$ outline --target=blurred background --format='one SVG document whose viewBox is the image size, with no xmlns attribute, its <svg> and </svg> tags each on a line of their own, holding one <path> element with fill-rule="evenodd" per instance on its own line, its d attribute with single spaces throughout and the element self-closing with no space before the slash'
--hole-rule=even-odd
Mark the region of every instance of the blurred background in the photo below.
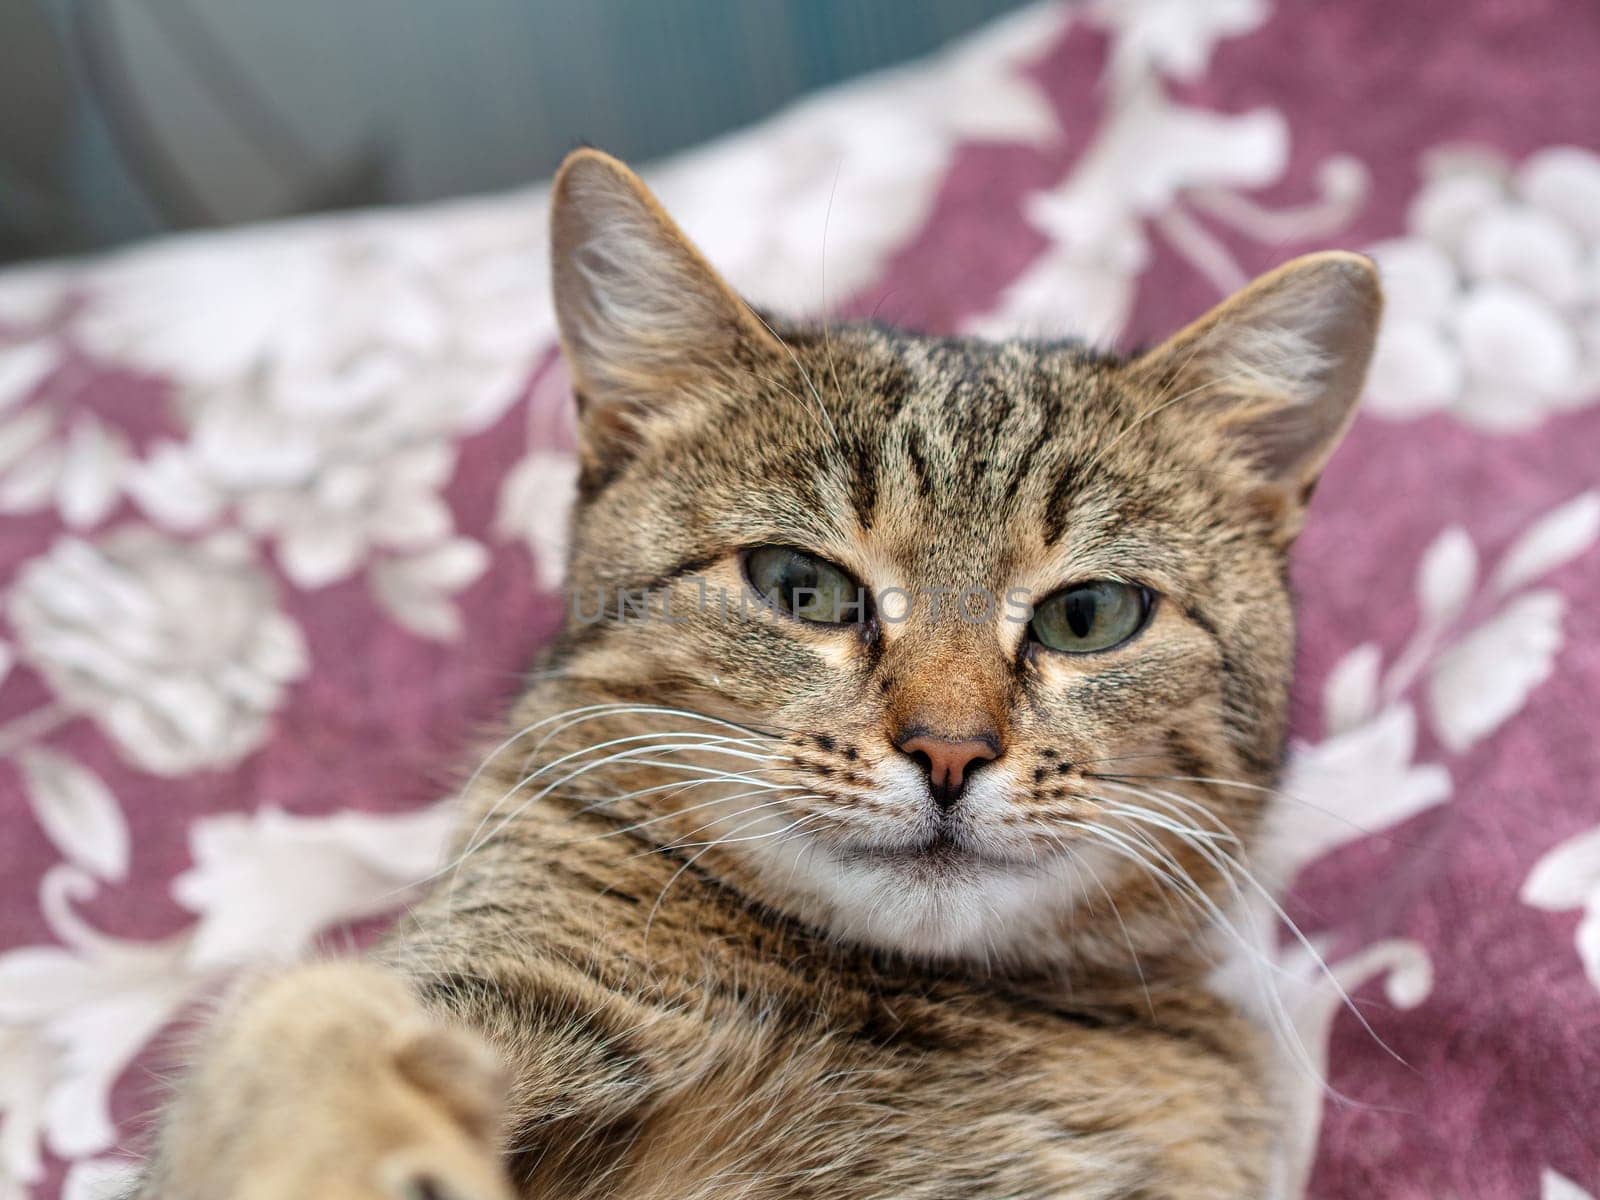
<svg viewBox="0 0 1600 1200">
<path fill-rule="evenodd" d="M 833 0 L 338 0 L 7 0 L 0 7 L 0 46 L 6 47 L 0 101 L 0 261 L 77 252 L 174 229 L 225 225 L 322 210 L 422 200 L 512 186 L 547 177 L 578 135 L 634 161 L 648 160 L 757 119 L 809 89 L 926 53 L 1021 0 L 904 0 L 893 5 Z"/>
</svg>

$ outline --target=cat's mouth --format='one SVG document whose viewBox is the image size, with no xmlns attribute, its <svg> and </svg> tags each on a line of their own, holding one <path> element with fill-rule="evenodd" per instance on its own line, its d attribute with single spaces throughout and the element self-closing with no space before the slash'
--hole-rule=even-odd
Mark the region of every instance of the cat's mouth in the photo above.
<svg viewBox="0 0 1600 1200">
<path fill-rule="evenodd" d="M 946 826 L 941 826 L 928 836 L 896 845 L 886 845 L 880 842 L 847 844 L 834 849 L 834 854 L 843 861 L 854 863 L 929 869 L 982 867 L 1016 869 L 1038 865 L 1038 856 L 1023 857 L 976 844 L 972 839 Z"/>
</svg>

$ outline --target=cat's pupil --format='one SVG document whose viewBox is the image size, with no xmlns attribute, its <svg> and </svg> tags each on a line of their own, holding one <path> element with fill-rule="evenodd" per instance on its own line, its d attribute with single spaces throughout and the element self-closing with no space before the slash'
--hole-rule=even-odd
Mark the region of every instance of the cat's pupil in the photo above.
<svg viewBox="0 0 1600 1200">
<path fill-rule="evenodd" d="M 1084 583 L 1058 593 L 1039 606 L 1030 627 L 1033 637 L 1050 648 L 1070 653 L 1086 653 L 1110 648 L 1126 640 L 1138 631 L 1150 609 L 1150 596 L 1135 585 L 1103 580 Z"/>
<path fill-rule="evenodd" d="M 790 554 L 783 568 L 779 586 L 787 603 L 794 609 L 802 600 L 811 601 L 815 600 L 820 578 L 816 564 L 798 555 Z M 801 591 L 806 593 L 805 597 L 797 596 Z"/>
<path fill-rule="evenodd" d="M 1080 638 L 1086 638 L 1094 626 L 1097 603 L 1096 593 L 1091 589 L 1082 589 L 1068 594 L 1064 599 L 1065 614 L 1068 624 L 1074 635 Z"/>
</svg>

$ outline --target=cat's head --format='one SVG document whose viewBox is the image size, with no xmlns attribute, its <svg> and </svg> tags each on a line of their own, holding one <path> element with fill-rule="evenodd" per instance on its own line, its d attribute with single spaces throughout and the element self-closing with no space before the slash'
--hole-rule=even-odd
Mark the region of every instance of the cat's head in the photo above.
<svg viewBox="0 0 1600 1200">
<path fill-rule="evenodd" d="M 925 957 L 1047 959 L 1067 947 L 1126 958 L 1124 938 L 1155 954 L 1191 933 L 1180 874 L 1209 896 L 1226 892 L 1218 855 L 1238 855 L 1254 833 L 1283 748 L 1293 639 L 1285 560 L 1318 475 L 1352 417 L 1374 338 L 1381 298 L 1372 264 L 1351 253 L 1313 254 L 1267 275 L 1158 347 L 1126 361 L 1072 344 L 923 337 L 860 325 L 782 325 L 758 315 L 718 278 L 630 171 L 605 155 L 580 150 L 563 167 L 553 194 L 554 290 L 580 408 L 581 484 L 569 578 L 573 604 L 559 654 L 565 669 L 610 691 L 748 727 L 685 723 L 685 733 L 728 736 L 699 761 L 730 772 L 694 817 L 717 870 L 762 899 L 845 938 Z"/>
</svg>

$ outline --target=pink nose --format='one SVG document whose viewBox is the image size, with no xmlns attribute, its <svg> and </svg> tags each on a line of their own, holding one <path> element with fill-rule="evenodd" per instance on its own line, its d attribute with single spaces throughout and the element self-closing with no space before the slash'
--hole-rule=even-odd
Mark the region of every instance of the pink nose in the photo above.
<svg viewBox="0 0 1600 1200">
<path fill-rule="evenodd" d="M 959 739 L 943 738 L 924 732 L 897 740 L 897 747 L 920 764 L 927 773 L 931 797 L 940 809 L 948 809 L 956 803 L 973 768 L 979 763 L 996 759 L 999 753 L 997 740 L 990 735 Z"/>
</svg>

